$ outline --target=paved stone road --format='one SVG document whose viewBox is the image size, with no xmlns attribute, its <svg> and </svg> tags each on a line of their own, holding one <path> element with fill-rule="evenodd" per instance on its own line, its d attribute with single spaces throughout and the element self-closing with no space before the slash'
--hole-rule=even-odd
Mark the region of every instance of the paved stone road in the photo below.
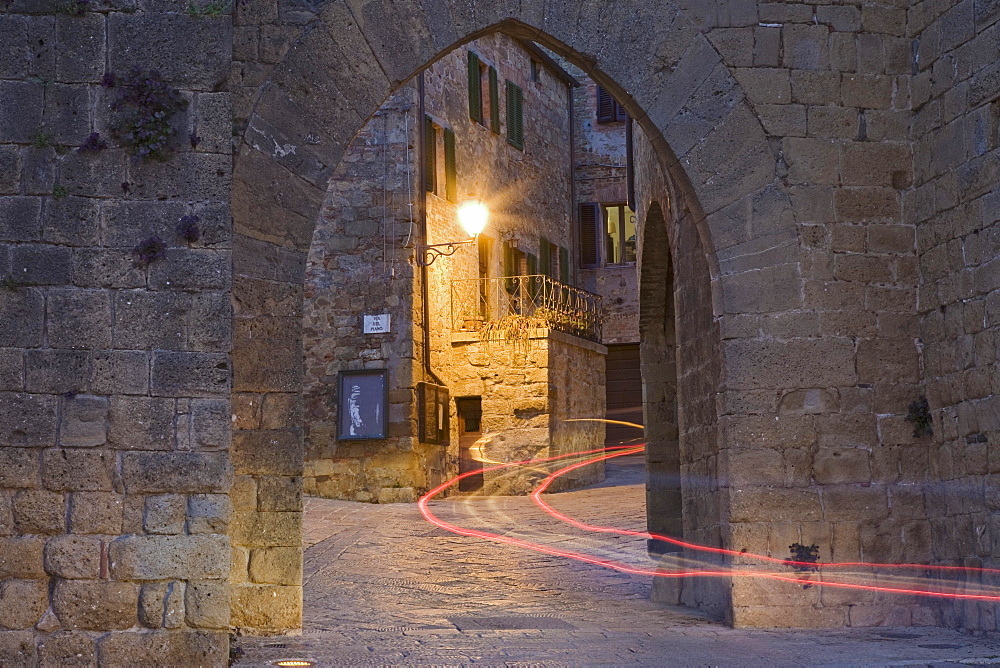
<svg viewBox="0 0 1000 668">
<path fill-rule="evenodd" d="M 761 665 L 915 665 L 1000 663 L 1000 641 L 971 637 L 940 629 L 885 629 L 814 631 L 732 630 L 683 608 L 663 608 L 648 601 L 651 577 L 630 575 L 513 546 L 457 536 L 424 522 L 414 504 L 372 505 L 310 498 L 306 505 L 305 622 L 302 636 L 240 639 L 243 657 L 237 665 L 261 666 L 282 658 L 305 658 L 324 666 L 400 665 L 590 666 Z M 583 535 L 541 513 L 525 497 L 471 498 L 436 501 L 432 507 L 443 519 L 493 532 L 535 539 L 547 534 L 546 543 L 639 563 L 646 558 L 642 539 Z M 547 496 L 554 507 L 575 517 L 613 526 L 641 528 L 643 509 L 642 462 L 636 457 L 609 466 L 607 483 L 589 489 Z"/>
</svg>

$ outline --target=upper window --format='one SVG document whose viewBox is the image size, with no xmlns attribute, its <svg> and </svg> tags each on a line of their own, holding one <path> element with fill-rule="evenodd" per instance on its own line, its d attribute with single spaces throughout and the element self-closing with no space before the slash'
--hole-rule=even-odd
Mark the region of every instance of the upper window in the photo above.
<svg viewBox="0 0 1000 668">
<path fill-rule="evenodd" d="M 598 123 L 606 123 L 626 120 L 627 115 L 623 107 L 602 87 L 598 85 L 597 90 L 597 117 Z"/>
<path fill-rule="evenodd" d="M 451 129 L 437 125 L 430 116 L 425 116 L 424 123 L 424 169 L 426 190 L 436 195 L 444 197 L 451 202 L 457 202 L 457 175 L 455 134 Z"/>
<path fill-rule="evenodd" d="M 602 266 L 632 263 L 636 262 L 636 218 L 634 212 L 624 203 L 603 204 L 593 203 L 582 203 L 580 207 L 580 266 L 591 268 Z"/>
</svg>

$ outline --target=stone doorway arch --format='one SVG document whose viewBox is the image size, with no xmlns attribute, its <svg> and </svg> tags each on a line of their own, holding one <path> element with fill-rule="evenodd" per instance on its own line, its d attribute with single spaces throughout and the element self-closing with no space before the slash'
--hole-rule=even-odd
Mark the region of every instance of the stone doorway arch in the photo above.
<svg viewBox="0 0 1000 668">
<path fill-rule="evenodd" d="M 702 283 L 683 306 L 708 322 L 721 312 L 725 285 L 719 277 L 716 238 L 730 246 L 753 241 L 747 202 L 767 190 L 774 210 L 788 209 L 776 176 L 776 160 L 756 115 L 720 54 L 683 9 L 668 3 L 537 2 L 473 4 L 333 0 L 312 15 L 289 3 L 256 22 L 285 37 L 285 56 L 276 64 L 257 63 L 266 81 L 255 90 L 234 170 L 232 207 L 234 218 L 234 412 L 237 418 L 231 454 L 235 469 L 234 504 L 233 626 L 268 633 L 299 626 L 301 619 L 300 539 L 303 442 L 301 430 L 302 326 L 300 307 L 303 272 L 315 220 L 330 176 L 352 138 L 397 86 L 459 44 L 495 30 L 534 40 L 568 57 L 620 100 L 650 141 L 644 152 L 686 213 L 672 220 L 687 233 L 674 239 L 674 252 L 702 265 L 696 275 Z M 698 515 L 706 521 L 692 527 L 694 540 L 721 542 L 722 504 L 718 502 Z M 776 224 L 795 236 L 790 217 L 775 215 Z M 709 455 L 699 467 L 719 466 L 717 458 Z M 698 435 L 710 443 L 716 433 L 709 428 Z M 709 478 L 718 472 L 707 468 L 697 472 Z M 704 390 L 711 394 L 717 387 L 710 381 Z"/>
</svg>

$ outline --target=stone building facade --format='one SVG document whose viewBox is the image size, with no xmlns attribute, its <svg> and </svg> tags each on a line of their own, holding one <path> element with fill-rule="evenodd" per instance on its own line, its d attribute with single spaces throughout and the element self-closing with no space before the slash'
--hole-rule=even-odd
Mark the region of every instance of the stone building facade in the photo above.
<svg viewBox="0 0 1000 668">
<path fill-rule="evenodd" d="M 623 104 L 650 142 L 638 155 L 651 185 L 639 210 L 640 307 L 648 440 L 661 443 L 649 466 L 681 472 L 654 522 L 702 543 L 783 557 L 794 540 L 819 544 L 821 559 L 898 560 L 956 566 L 996 566 L 996 222 L 999 7 L 981 0 L 789 3 L 748 0 L 593 2 L 330 1 L 319 6 L 283 0 L 247 0 L 230 12 L 185 12 L 187 3 L 97 2 L 64 14 L 57 3 L 14 0 L 0 9 L 0 267 L 8 278 L 0 295 L 0 656 L 5 663 L 86 661 L 224 665 L 229 627 L 272 633 L 298 626 L 301 610 L 303 272 L 328 183 L 355 135 L 399 86 L 456 45 L 498 31 L 538 42 L 580 65 Z M 817 588 L 785 591 L 737 576 L 658 593 L 712 609 L 742 626 L 940 624 L 995 634 L 996 607 L 984 602 L 910 600 Z M 107 72 L 123 75 L 136 66 L 155 70 L 189 102 L 171 121 L 178 131 L 169 160 L 138 162 L 115 140 L 105 150 L 77 152 L 93 131 L 109 137 Z M 148 269 L 133 268 L 133 246 L 156 233 L 168 247 Z M 934 434 L 916 437 L 906 414 L 926 394 Z M 198 215 L 205 236 L 188 244 L 173 233 L 178 217 Z"/>
<path fill-rule="evenodd" d="M 446 479 L 487 465 L 589 449 L 603 440 L 601 423 L 565 422 L 569 418 L 603 418 L 604 350 L 598 334 L 598 300 L 591 298 L 592 340 L 547 328 L 547 313 L 584 293 L 569 288 L 575 281 L 571 93 L 578 83 L 536 46 L 497 34 L 474 41 L 450 53 L 423 72 L 419 81 L 400 88 L 363 128 L 332 178 L 306 268 L 305 340 L 306 493 L 365 501 L 410 501 Z M 337 391 L 338 372 L 366 368 L 388 369 L 389 431 L 386 439 L 339 439 L 340 400 Z M 474 242 L 457 247 L 453 255 L 436 257 L 424 273 L 413 263 L 414 246 L 462 241 L 468 237 L 458 223 L 457 209 L 468 199 L 480 200 L 490 211 L 489 225 Z M 485 493 L 527 493 L 532 476 L 492 470 L 484 474 Z M 428 387 L 445 387 L 443 436 L 422 431 Z M 363 334 L 363 315 L 389 314 L 390 333 Z M 518 93 L 521 118 L 515 119 L 510 98 Z M 582 481 L 600 477 L 600 466 L 577 477 Z M 511 138 L 514 122 L 523 129 L 523 138 Z M 429 343 L 429 365 L 420 362 Z"/>
</svg>

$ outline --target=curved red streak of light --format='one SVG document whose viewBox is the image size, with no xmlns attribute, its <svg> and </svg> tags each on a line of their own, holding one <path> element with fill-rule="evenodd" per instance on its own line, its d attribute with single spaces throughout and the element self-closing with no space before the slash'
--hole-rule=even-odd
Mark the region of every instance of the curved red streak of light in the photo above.
<svg viewBox="0 0 1000 668">
<path fill-rule="evenodd" d="M 660 577 L 758 577 L 793 583 L 896 594 L 967 600 L 1000 601 L 1000 595 L 964 594 L 949 592 L 932 592 L 924 590 L 824 581 L 806 581 L 801 578 L 773 573 L 725 569 L 716 571 L 674 572 L 635 567 L 622 563 L 549 547 L 533 542 L 478 530 L 463 528 L 440 519 L 429 510 L 427 504 L 436 495 L 465 478 L 487 472 L 522 465 L 549 462 L 600 452 L 605 454 L 560 469 L 549 475 L 531 495 L 532 499 L 547 513 L 582 530 L 660 539 L 691 549 L 774 562 L 784 565 L 804 565 L 812 567 L 831 567 L 862 566 L 870 568 L 907 568 L 972 571 L 977 572 L 1000 572 L 995 569 L 983 569 L 913 564 L 884 564 L 857 562 L 817 564 L 810 562 L 794 562 L 756 554 L 702 546 L 650 533 L 587 525 L 562 514 L 541 501 L 540 494 L 558 477 L 570 471 L 607 459 L 637 453 L 645 450 L 645 445 L 594 449 L 549 457 L 502 464 L 465 473 L 440 484 L 419 499 L 417 507 L 426 521 L 455 534 L 508 544 L 543 553 L 572 559 L 632 574 Z"/>
</svg>

